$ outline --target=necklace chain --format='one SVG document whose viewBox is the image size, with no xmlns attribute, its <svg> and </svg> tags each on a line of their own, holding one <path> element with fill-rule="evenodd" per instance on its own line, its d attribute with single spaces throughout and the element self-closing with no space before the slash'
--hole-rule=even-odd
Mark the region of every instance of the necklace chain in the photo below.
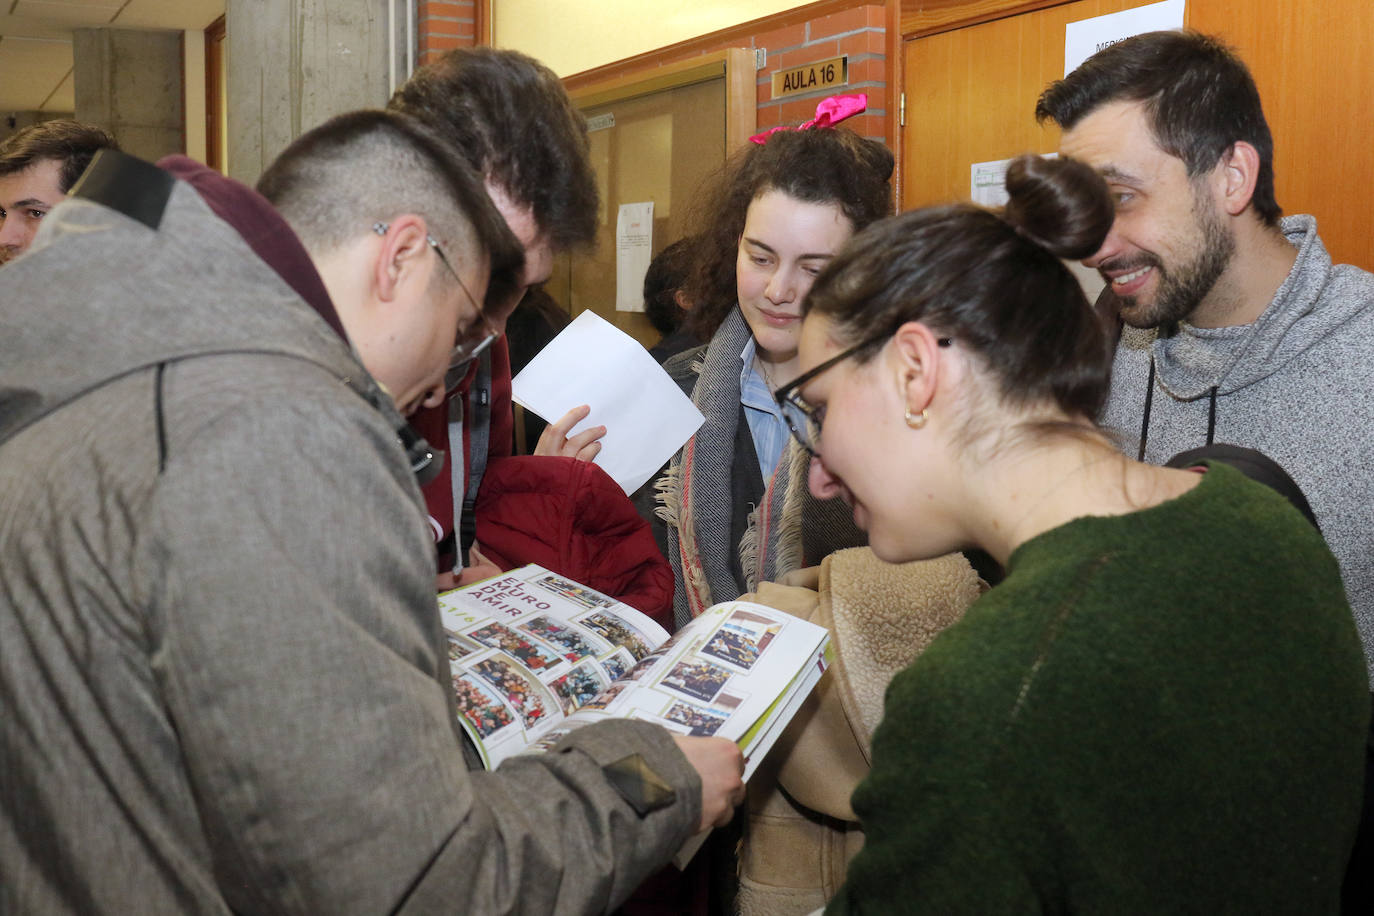
<svg viewBox="0 0 1374 916">
<path fill-rule="evenodd" d="M 758 365 L 760 372 L 770 393 L 774 392 L 776 388 L 768 368 L 768 364 L 756 351 L 755 358 L 756 364 Z"/>
</svg>

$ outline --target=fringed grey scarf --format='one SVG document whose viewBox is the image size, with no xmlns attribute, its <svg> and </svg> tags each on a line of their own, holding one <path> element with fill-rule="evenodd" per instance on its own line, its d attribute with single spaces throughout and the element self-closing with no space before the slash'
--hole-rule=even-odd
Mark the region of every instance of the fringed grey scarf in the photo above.
<svg viewBox="0 0 1374 916">
<path fill-rule="evenodd" d="M 733 309 L 705 350 L 692 398 L 706 420 L 675 458 L 659 484 L 660 516 L 667 524 L 668 554 L 675 573 L 675 623 L 680 627 L 714 603 L 738 598 L 742 594 L 731 570 L 730 550 L 739 549 L 748 591 L 802 565 L 813 564 L 835 549 L 867 543 L 863 535 L 853 526 L 847 506 L 837 500 L 818 503 L 807 491 L 808 456 L 792 441 L 767 484 L 761 506 L 767 510 L 755 509 L 741 544 L 733 545 L 730 537 L 733 509 L 730 500 L 735 438 L 740 415 L 740 357 L 751 332 L 738 309 Z"/>
</svg>

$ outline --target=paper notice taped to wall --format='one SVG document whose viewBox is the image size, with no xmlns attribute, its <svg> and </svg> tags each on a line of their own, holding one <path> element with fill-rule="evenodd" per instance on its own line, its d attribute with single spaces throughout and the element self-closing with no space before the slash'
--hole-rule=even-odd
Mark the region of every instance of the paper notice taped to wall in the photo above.
<svg viewBox="0 0 1374 916">
<path fill-rule="evenodd" d="M 1165 0 L 1161 2 L 1067 24 L 1065 32 L 1065 76 L 1070 73 L 1096 52 L 1127 38 L 1150 31 L 1182 29 L 1184 25 L 1185 0 Z"/>
<path fill-rule="evenodd" d="M 622 204 L 619 208 L 616 239 L 616 310 L 621 311 L 644 312 L 643 283 L 652 256 L 653 220 L 654 202 L 647 202 Z"/>
</svg>

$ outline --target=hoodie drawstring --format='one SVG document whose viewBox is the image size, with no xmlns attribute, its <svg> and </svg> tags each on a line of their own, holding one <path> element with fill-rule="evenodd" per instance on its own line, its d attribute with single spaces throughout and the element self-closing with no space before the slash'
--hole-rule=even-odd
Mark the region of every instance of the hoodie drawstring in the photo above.
<svg viewBox="0 0 1374 916">
<path fill-rule="evenodd" d="M 154 383 L 156 432 L 158 449 L 158 470 L 160 476 L 166 469 L 167 446 L 163 403 L 164 397 L 164 378 L 166 366 L 166 361 L 157 363 Z"/>
<path fill-rule="evenodd" d="M 1155 367 L 1153 355 L 1151 355 L 1149 363 L 1149 370 L 1140 438 L 1140 445 L 1137 460 L 1143 462 L 1145 457 L 1155 377 Z"/>
<path fill-rule="evenodd" d="M 1153 356 L 1151 356 L 1148 373 L 1147 388 L 1144 404 L 1139 448 L 1137 460 L 1143 462 L 1145 458 L 1155 379 L 1155 364 Z M 1209 390 L 1209 417 L 1205 445 L 1213 445 L 1216 421 L 1216 403 L 1218 391 L 1218 386 L 1212 386 Z"/>
<path fill-rule="evenodd" d="M 1218 387 L 1213 385 L 1209 392 L 1210 399 L 1209 412 L 1209 420 L 1206 441 L 1205 445 L 1209 446 L 1213 444 L 1216 419 L 1216 402 Z"/>
</svg>

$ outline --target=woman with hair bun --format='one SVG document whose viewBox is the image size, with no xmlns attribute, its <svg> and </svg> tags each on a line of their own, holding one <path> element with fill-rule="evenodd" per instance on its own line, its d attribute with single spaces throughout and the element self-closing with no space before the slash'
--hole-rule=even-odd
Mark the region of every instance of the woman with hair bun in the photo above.
<svg viewBox="0 0 1374 916">
<path fill-rule="evenodd" d="M 1021 157 L 1008 172 L 1009 206 L 1001 213 L 962 204 L 911 212 L 871 226 L 835 257 L 812 289 L 800 341 L 801 374 L 779 396 L 798 439 L 814 454 L 809 483 L 817 497 L 843 496 L 879 557 L 895 563 L 980 546 L 1005 566 L 1007 575 L 892 682 L 872 745 L 872 772 L 851 797 L 867 839 L 827 912 L 977 913 L 1042 912 L 1335 912 L 1362 796 L 1363 751 L 1369 707 L 1361 647 L 1335 562 L 1318 533 L 1284 498 L 1222 463 L 1181 471 L 1131 461 L 1092 423 L 1106 398 L 1111 356 L 1106 334 L 1062 261 L 1095 251 L 1112 222 L 1112 202 L 1100 178 L 1080 162 Z"/>
<path fill-rule="evenodd" d="M 664 365 L 702 412 L 706 421 L 675 459 L 658 489 L 668 529 L 665 544 L 676 574 L 675 613 L 679 626 L 715 602 L 730 600 L 790 570 L 815 563 L 834 550 L 863 542 L 842 505 L 825 506 L 807 497 L 804 455 L 786 450 L 790 435 L 772 394 L 797 374 L 797 348 L 804 300 L 816 276 L 852 234 L 891 212 L 890 176 L 894 158 L 884 146 L 833 124 L 864 109 L 864 95 L 823 100 L 813 123 L 759 135 L 731 160 L 700 208 L 696 265 L 683 292 L 693 304 L 688 325 L 707 346 L 679 354 Z"/>
</svg>

